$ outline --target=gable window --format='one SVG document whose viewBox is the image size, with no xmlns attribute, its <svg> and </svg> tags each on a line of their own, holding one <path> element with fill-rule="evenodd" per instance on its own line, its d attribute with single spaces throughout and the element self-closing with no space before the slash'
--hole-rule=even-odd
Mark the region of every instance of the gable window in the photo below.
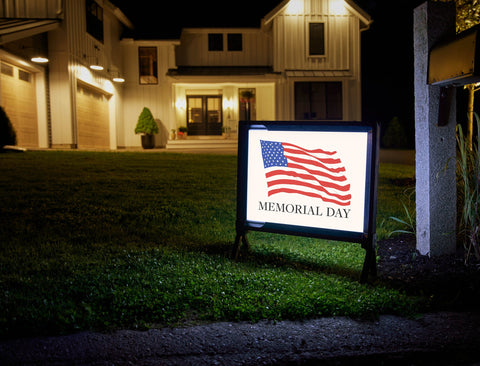
<svg viewBox="0 0 480 366">
<path fill-rule="evenodd" d="M 227 35 L 228 51 L 242 51 L 243 49 L 243 45 L 242 34 L 240 33 L 232 33 Z"/>
<path fill-rule="evenodd" d="M 343 120 L 342 82 L 295 82 L 295 120 Z"/>
<path fill-rule="evenodd" d="M 104 34 L 103 31 L 103 8 L 98 5 L 94 0 L 86 0 L 86 26 L 87 32 L 92 36 L 99 41 L 103 43 Z"/>
<path fill-rule="evenodd" d="M 223 51 L 223 34 L 219 33 L 211 33 L 209 34 L 208 35 L 208 50 L 211 51 Z"/>
<path fill-rule="evenodd" d="M 325 56 L 325 23 L 309 23 L 309 56 Z"/>
<path fill-rule="evenodd" d="M 157 47 L 139 47 L 139 80 L 140 84 L 158 84 L 157 56 Z"/>
</svg>

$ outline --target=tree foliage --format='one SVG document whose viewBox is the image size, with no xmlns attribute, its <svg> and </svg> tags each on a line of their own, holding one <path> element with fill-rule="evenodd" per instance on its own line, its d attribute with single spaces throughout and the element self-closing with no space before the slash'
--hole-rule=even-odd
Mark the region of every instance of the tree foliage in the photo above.
<svg viewBox="0 0 480 366">
<path fill-rule="evenodd" d="M 454 0 L 456 5 L 456 28 L 457 34 L 472 27 L 480 23 L 480 0 Z M 446 2 L 450 2 L 453 0 L 434 0 L 437 1 Z"/>
</svg>

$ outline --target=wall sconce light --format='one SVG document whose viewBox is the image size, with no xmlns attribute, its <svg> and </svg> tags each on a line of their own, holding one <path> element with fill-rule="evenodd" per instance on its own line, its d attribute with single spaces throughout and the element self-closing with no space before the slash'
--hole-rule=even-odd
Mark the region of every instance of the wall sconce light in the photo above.
<svg viewBox="0 0 480 366">
<path fill-rule="evenodd" d="M 117 83 L 121 83 L 125 82 L 125 80 L 120 74 L 118 71 L 114 71 L 116 72 L 113 72 L 113 76 L 112 80 Z"/>
<path fill-rule="evenodd" d="M 100 66 L 98 55 L 99 48 L 95 45 L 94 47 L 95 51 L 94 62 L 88 67 L 93 70 L 100 71 L 104 69 L 104 68 L 101 64 Z"/>
</svg>

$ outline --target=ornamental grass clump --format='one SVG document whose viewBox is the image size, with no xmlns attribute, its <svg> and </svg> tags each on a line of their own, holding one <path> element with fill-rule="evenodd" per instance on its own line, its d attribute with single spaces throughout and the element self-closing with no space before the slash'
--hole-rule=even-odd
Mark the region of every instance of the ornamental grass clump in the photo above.
<svg viewBox="0 0 480 366">
<path fill-rule="evenodd" d="M 459 201 L 462 209 L 460 220 L 460 228 L 464 236 L 465 258 L 465 263 L 467 263 L 471 255 L 475 255 L 476 258 L 480 260 L 480 211 L 480 163 L 478 145 L 480 134 L 479 128 L 480 124 L 479 117 L 475 114 L 477 125 L 477 140 L 470 150 L 467 138 L 464 134 L 461 126 L 457 125 L 457 140 L 458 146 L 457 165 Z"/>
</svg>

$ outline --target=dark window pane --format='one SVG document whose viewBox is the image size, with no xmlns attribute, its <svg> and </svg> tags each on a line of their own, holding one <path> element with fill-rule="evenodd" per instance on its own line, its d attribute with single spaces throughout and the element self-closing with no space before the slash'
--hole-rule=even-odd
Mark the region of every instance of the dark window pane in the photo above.
<svg viewBox="0 0 480 366">
<path fill-rule="evenodd" d="M 341 120 L 343 116 L 342 82 L 295 82 L 295 120 Z"/>
<path fill-rule="evenodd" d="M 332 120 L 339 120 L 343 118 L 342 97 L 342 84 L 339 82 L 334 82 L 330 83 L 326 83 L 327 90 L 326 97 L 327 115 L 327 119 Z"/>
<path fill-rule="evenodd" d="M 228 45 L 228 51 L 242 51 L 243 49 L 242 38 L 242 34 L 238 34 L 237 33 L 233 34 L 229 34 L 227 35 Z"/>
<path fill-rule="evenodd" d="M 208 34 L 208 50 L 211 51 L 223 51 L 223 34 L 219 34 L 211 33 L 212 34 Z"/>
<path fill-rule="evenodd" d="M 86 24 L 87 32 L 92 36 L 98 40 L 103 43 L 103 9 L 93 0 L 86 0 Z"/>
<path fill-rule="evenodd" d="M 139 47 L 139 70 L 140 84 L 154 84 L 158 83 L 157 58 L 157 51 L 156 47 Z"/>
<path fill-rule="evenodd" d="M 309 54 L 314 56 L 325 55 L 325 42 L 324 23 L 309 23 Z"/>
</svg>

